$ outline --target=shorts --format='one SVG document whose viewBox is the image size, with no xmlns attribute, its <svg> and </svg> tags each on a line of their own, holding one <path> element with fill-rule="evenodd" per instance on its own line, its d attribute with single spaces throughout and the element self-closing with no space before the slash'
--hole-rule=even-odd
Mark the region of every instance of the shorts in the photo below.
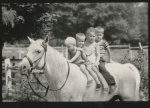
<svg viewBox="0 0 150 108">
<path fill-rule="evenodd" d="M 78 63 L 75 64 L 80 67 L 81 65 L 85 65 L 86 67 L 91 65 L 92 64 L 88 61 L 84 62 Z"/>
</svg>

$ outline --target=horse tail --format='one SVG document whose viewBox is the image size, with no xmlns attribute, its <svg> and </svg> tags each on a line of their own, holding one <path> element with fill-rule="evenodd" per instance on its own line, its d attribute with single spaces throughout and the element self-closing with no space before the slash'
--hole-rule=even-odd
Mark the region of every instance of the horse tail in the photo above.
<svg viewBox="0 0 150 108">
<path fill-rule="evenodd" d="M 126 65 L 132 70 L 135 74 L 134 73 L 136 80 L 136 85 L 135 89 L 134 98 L 136 101 L 139 101 L 139 96 L 140 82 L 140 75 L 139 71 L 133 64 L 127 63 Z"/>
</svg>

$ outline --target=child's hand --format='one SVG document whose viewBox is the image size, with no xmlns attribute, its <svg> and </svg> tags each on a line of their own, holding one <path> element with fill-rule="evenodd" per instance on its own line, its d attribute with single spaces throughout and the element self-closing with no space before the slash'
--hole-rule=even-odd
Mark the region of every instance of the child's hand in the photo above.
<svg viewBox="0 0 150 108">
<path fill-rule="evenodd" d="M 81 48 L 78 48 L 82 53 L 83 49 Z"/>
<path fill-rule="evenodd" d="M 85 62 L 85 60 L 80 61 L 83 62 Z"/>
</svg>

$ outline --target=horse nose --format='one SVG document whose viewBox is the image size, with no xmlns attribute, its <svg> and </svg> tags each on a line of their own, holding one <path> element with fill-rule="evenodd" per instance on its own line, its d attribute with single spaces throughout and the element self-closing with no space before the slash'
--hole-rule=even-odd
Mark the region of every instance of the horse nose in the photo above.
<svg viewBox="0 0 150 108">
<path fill-rule="evenodd" d="M 25 67 L 27 66 L 23 66 L 23 69 L 27 68 Z"/>
<path fill-rule="evenodd" d="M 30 65 L 27 59 L 26 58 L 22 58 L 24 59 L 20 62 L 20 69 L 22 70 L 26 70 L 30 69 Z"/>
<path fill-rule="evenodd" d="M 26 71 L 30 71 L 30 67 L 26 65 L 22 65 L 21 68 L 21 70 Z"/>
<path fill-rule="evenodd" d="M 19 70 L 22 71 L 27 69 L 27 66 L 21 64 L 19 67 Z"/>
<path fill-rule="evenodd" d="M 21 69 L 26 69 L 26 66 L 24 65 L 20 65 L 20 69 L 23 70 Z"/>
</svg>

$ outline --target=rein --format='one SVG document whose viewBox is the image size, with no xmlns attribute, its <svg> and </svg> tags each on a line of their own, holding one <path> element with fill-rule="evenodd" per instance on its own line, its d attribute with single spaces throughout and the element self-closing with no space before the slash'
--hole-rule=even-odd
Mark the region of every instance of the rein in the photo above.
<svg viewBox="0 0 150 108">
<path fill-rule="evenodd" d="M 50 89 L 50 88 L 47 90 L 53 91 L 57 91 L 63 88 L 67 80 L 69 75 L 70 69 L 69 63 L 67 61 L 68 67 L 68 71 L 66 79 L 63 85 L 58 89 Z M 39 80 L 35 75 L 36 74 L 33 74 L 35 78 L 38 82 L 39 84 L 43 86 L 43 87 L 47 89 Z"/>
<path fill-rule="evenodd" d="M 33 67 L 33 63 L 31 59 L 26 55 L 25 56 L 29 62 L 31 67 L 31 70 L 29 71 L 28 72 L 33 74 L 33 75 L 39 84 L 46 89 L 45 95 L 43 97 L 36 93 L 30 83 L 29 80 L 28 81 L 28 83 L 30 87 L 34 93 L 35 94 L 39 97 L 45 100 L 46 101 L 44 98 L 47 94 L 48 92 L 48 90 L 53 91 L 57 91 L 63 88 L 66 83 L 67 80 L 69 75 L 70 69 L 69 63 L 67 61 L 68 66 L 68 70 L 66 79 L 63 85 L 58 89 L 50 89 L 49 86 L 45 87 L 41 82 L 40 80 L 39 82 L 39 80 L 36 76 L 35 74 L 32 73 L 32 71 L 34 68 Z M 44 49 L 45 52 L 44 63 L 43 67 L 40 69 L 39 68 L 40 72 L 45 66 L 46 62 L 45 57 L 46 59 L 46 53 L 47 49 L 46 49 L 41 45 Z M 43 52 L 43 54 L 40 58 L 36 60 L 36 61 L 40 60 L 39 61 L 37 64 L 39 63 L 44 54 Z M 25 74 L 22 74 L 22 75 L 26 75 L 27 76 L 27 80 L 28 78 L 29 77 Z"/>
<path fill-rule="evenodd" d="M 41 96 L 37 93 L 35 91 L 31 85 L 29 81 L 30 80 L 27 80 L 27 81 L 31 89 L 34 93 L 36 95 L 41 98 L 45 101 L 48 101 L 44 98 L 47 94 L 49 86 L 47 88 L 44 96 L 43 97 Z M 24 74 L 21 75 L 25 75 L 27 78 L 27 79 L 29 78 L 28 75 Z"/>
</svg>

